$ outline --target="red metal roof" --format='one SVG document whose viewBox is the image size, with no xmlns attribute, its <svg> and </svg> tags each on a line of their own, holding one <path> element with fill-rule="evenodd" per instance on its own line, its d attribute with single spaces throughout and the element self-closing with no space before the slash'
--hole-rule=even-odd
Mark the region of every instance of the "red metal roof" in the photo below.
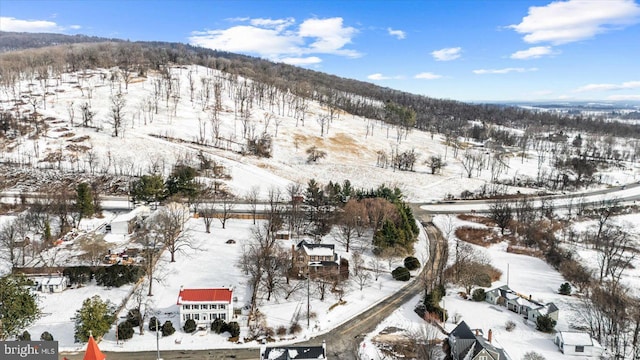
<svg viewBox="0 0 640 360">
<path fill-rule="evenodd" d="M 232 290 L 227 288 L 210 288 L 208 289 L 181 289 L 179 295 L 177 303 L 179 305 L 185 302 L 226 302 L 231 303 L 232 297 Z"/>
<path fill-rule="evenodd" d="M 101 352 L 98 346 L 93 337 L 94 336 L 90 336 L 85 353 L 83 360 L 105 360 L 106 356 Z"/>
</svg>

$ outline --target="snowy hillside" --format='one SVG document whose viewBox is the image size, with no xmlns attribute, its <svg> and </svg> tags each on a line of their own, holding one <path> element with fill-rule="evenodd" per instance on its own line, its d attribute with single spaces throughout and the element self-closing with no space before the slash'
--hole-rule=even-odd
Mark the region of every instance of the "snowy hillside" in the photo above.
<svg viewBox="0 0 640 360">
<path fill-rule="evenodd" d="M 442 136 L 416 130 L 408 131 L 379 121 L 353 116 L 314 102 L 268 88 L 261 84 L 199 66 L 171 68 L 166 74 L 148 72 L 145 77 L 131 75 L 128 86 L 119 76 L 117 70 L 105 69 L 63 74 L 57 78 L 31 82 L 25 81 L 4 89 L 0 96 L 4 110 L 11 110 L 18 116 L 32 116 L 34 108 L 38 116 L 26 134 L 9 136 L 1 152 L 0 161 L 72 172 L 137 176 L 154 172 L 168 174 L 176 160 L 196 164 L 200 152 L 226 169 L 231 178 L 222 180 L 239 197 L 257 185 L 264 195 L 270 187 L 284 188 L 290 181 L 305 184 L 311 177 L 321 182 L 350 180 L 356 187 L 375 187 L 384 183 L 400 187 L 410 201 L 440 200 L 448 194 L 457 196 L 464 190 L 475 191 L 493 177 L 487 166 L 492 155 L 488 150 L 479 152 L 486 160 L 486 169 L 478 169 L 470 179 L 460 163 L 461 155 L 451 147 L 446 147 Z M 535 177 L 538 159 L 514 158 L 507 154 L 502 157 L 500 177 L 515 178 L 525 175 Z M 417 159 L 414 171 L 396 171 L 391 167 L 380 167 L 379 157 L 415 150 Z M 241 154 L 248 138 L 258 136 L 269 134 L 273 141 L 271 159 Z M 440 173 L 433 175 L 425 162 L 433 155 L 441 155 L 447 164 Z M 308 164 L 306 151 L 313 146 L 327 153 L 326 158 Z M 116 138 L 113 116 L 114 100 L 119 97 L 122 101 L 120 107 L 121 121 Z M 37 186 L 21 181 L 8 190 L 35 191 Z M 83 113 L 93 113 L 92 121 L 87 121 Z M 514 188 L 509 191 L 532 191 L 522 188 Z M 14 106 L 17 97 L 21 105 Z"/>
</svg>

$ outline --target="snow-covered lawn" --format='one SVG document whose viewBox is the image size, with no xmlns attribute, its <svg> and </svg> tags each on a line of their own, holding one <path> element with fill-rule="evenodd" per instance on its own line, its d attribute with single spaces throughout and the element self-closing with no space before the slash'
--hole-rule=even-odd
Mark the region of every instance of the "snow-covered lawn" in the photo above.
<svg viewBox="0 0 640 360">
<path fill-rule="evenodd" d="M 504 307 L 488 303 L 462 299 L 458 294 L 459 288 L 449 287 L 442 303 L 450 315 L 445 327 L 449 331 L 453 330 L 457 324 L 452 321 L 464 321 L 473 329 L 482 329 L 485 336 L 491 328 L 493 335 L 493 342 L 498 346 L 503 348 L 512 359 L 521 359 L 528 351 L 534 351 L 549 359 L 566 359 L 553 343 L 553 335 L 537 331 L 534 323 L 524 321 L 523 316 L 510 311 Z M 553 302 L 560 310 L 556 330 L 562 331 L 571 330 L 571 326 L 580 321 L 575 309 L 579 302 L 577 298 L 558 294 L 558 289 L 565 280 L 558 272 L 541 259 L 507 252 L 507 243 L 503 242 L 486 248 L 470 245 L 476 250 L 489 257 L 492 265 L 503 272 L 500 280 L 492 284 L 492 288 L 506 284 L 513 290 L 521 294 L 530 295 L 532 299 L 544 303 Z M 434 218 L 434 222 L 446 235 L 446 225 L 452 221 L 453 228 L 470 223 L 457 218 L 439 215 Z M 513 321 L 517 326 L 511 331 L 507 331 L 505 325 L 507 321 Z M 454 247 L 455 236 L 451 233 L 450 248 Z"/>
<path fill-rule="evenodd" d="M 259 346 L 257 342 L 246 344 L 233 344 L 224 336 L 207 331 L 194 334 L 186 334 L 179 328 L 177 297 L 180 287 L 211 287 L 234 286 L 235 308 L 241 308 L 248 304 L 251 294 L 246 284 L 245 277 L 237 264 L 243 246 L 251 240 L 254 225 L 251 220 L 228 220 L 226 229 L 222 229 L 219 222 L 214 223 L 211 234 L 205 234 L 203 220 L 190 219 L 186 226 L 196 248 L 176 255 L 176 262 L 170 263 L 169 253 L 165 252 L 158 263 L 156 273 L 163 280 L 160 284 L 154 283 L 150 306 L 157 315 L 160 322 L 171 320 L 177 330 L 175 334 L 160 339 L 160 349 L 200 349 L 239 346 Z M 310 328 L 306 327 L 306 316 L 298 320 L 303 330 L 297 334 L 284 336 L 282 340 L 291 342 L 326 332 L 348 320 L 393 293 L 406 284 L 392 279 L 387 268 L 377 282 L 372 280 L 362 291 L 352 282 L 343 298 L 347 302 L 337 306 L 338 298 L 328 291 L 324 301 L 320 301 L 311 283 L 310 307 L 316 316 L 310 320 Z M 77 351 L 83 349 L 84 344 L 73 343 L 74 324 L 72 318 L 84 299 L 97 294 L 117 305 L 121 303 L 124 296 L 132 290 L 131 285 L 116 289 L 107 289 L 92 285 L 77 289 L 70 289 L 60 294 L 41 295 L 41 306 L 46 314 L 28 329 L 32 335 L 38 337 L 44 331 L 49 331 L 59 343 L 61 351 Z M 306 313 L 307 290 L 305 286 L 287 301 L 281 298 L 269 301 L 260 298 L 258 308 L 265 316 L 267 325 L 275 329 L 280 325 L 289 327 L 297 310 L 303 308 L 302 314 Z M 116 344 L 113 327 L 100 344 L 102 351 L 125 351 L 154 350 L 156 346 L 156 334 L 147 330 L 141 337 L 137 331 L 132 339 Z M 422 233 L 415 245 L 416 255 L 422 262 L 427 256 L 427 239 Z M 236 319 L 242 327 L 242 337 L 247 335 L 246 317 L 241 315 Z M 281 246 L 287 250 L 301 239 L 281 240 Z M 342 256 L 349 258 L 342 245 L 336 244 L 336 251 Z M 119 315 L 121 322 L 128 309 L 135 306 L 132 300 Z M 329 234 L 322 243 L 334 243 L 333 237 Z M 400 266 L 402 259 L 398 258 L 391 267 Z M 366 261 L 372 256 L 370 251 L 364 251 Z M 227 239 L 236 239 L 236 244 L 226 244 Z"/>
</svg>

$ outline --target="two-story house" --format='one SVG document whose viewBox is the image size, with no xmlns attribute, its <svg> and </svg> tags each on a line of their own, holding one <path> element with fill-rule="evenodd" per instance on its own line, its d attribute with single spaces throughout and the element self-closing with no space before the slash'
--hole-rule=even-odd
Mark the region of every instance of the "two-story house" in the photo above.
<svg viewBox="0 0 640 360">
<path fill-rule="evenodd" d="M 202 326 L 209 328 L 211 323 L 216 319 L 221 319 L 227 322 L 231 321 L 233 314 L 233 288 L 219 288 L 189 289 L 181 288 L 178 296 L 177 303 L 179 308 L 180 322 L 180 327 L 183 327 L 185 323 L 188 319 L 192 319 L 196 322 L 197 326 Z"/>
<path fill-rule="evenodd" d="M 306 277 L 308 273 L 310 277 L 325 276 L 336 276 L 340 274 L 340 263 L 338 255 L 335 252 L 335 246 L 332 244 L 317 244 L 309 243 L 303 240 L 294 246 L 292 244 L 292 260 L 294 273 L 300 277 Z"/>
</svg>

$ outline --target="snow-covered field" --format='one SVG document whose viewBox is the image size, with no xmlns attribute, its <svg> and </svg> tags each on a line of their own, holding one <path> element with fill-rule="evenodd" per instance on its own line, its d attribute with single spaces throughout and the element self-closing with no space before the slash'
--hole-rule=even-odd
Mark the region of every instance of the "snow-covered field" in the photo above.
<svg viewBox="0 0 640 360">
<path fill-rule="evenodd" d="M 204 233 L 204 223 L 197 219 L 190 219 L 187 223 L 188 232 L 198 249 L 176 254 L 176 263 L 169 262 L 169 254 L 165 251 L 157 266 L 157 275 L 163 278 L 160 284 L 154 283 L 150 307 L 161 322 L 171 320 L 177 330 L 175 334 L 160 339 L 160 348 L 167 350 L 221 348 L 237 346 L 259 346 L 257 342 L 246 344 L 235 344 L 228 342 L 226 337 L 209 332 L 190 335 L 180 330 L 176 302 L 180 287 L 207 287 L 234 286 L 234 296 L 238 299 L 234 306 L 241 308 L 249 303 L 250 294 L 243 274 L 237 264 L 243 245 L 250 241 L 254 226 L 251 220 L 229 220 L 225 230 L 216 222 L 210 234 Z M 315 316 L 310 322 L 310 328 L 306 327 L 306 317 L 298 319 L 303 331 L 297 334 L 284 336 L 282 340 L 286 343 L 327 332 L 395 292 L 407 283 L 393 281 L 388 268 L 377 281 L 372 280 L 361 292 L 356 284 L 351 283 L 343 298 L 347 302 L 337 306 L 338 298 L 329 292 L 324 301 L 320 301 L 311 283 L 310 307 Z M 45 315 L 27 330 L 36 337 L 44 331 L 49 331 L 59 343 L 61 351 L 78 351 L 83 349 L 84 344 L 76 344 L 73 337 L 74 325 L 72 318 L 84 299 L 97 294 L 119 306 L 125 295 L 132 291 L 131 285 L 116 289 L 107 289 L 93 285 L 75 289 L 70 289 L 58 294 L 41 295 L 40 302 Z M 289 327 L 294 320 L 293 316 L 300 307 L 306 309 L 307 292 L 305 286 L 287 301 L 281 298 L 269 301 L 261 299 L 258 304 L 259 311 L 264 314 L 268 326 L 276 329 L 280 324 Z M 101 350 L 120 351 L 154 350 L 156 346 L 156 334 L 147 330 L 141 337 L 137 331 L 133 338 L 116 344 L 114 328 L 100 343 Z M 426 259 L 427 253 L 426 236 L 421 234 L 415 246 L 418 259 Z M 241 316 L 233 320 L 239 322 L 243 331 L 241 338 L 247 335 L 246 316 Z M 287 249 L 302 239 L 282 240 L 281 246 Z M 345 253 L 342 245 L 336 245 L 336 251 L 348 259 L 351 253 Z M 131 301 L 118 316 L 126 316 L 126 309 L 135 306 Z M 332 235 L 328 235 L 322 243 L 333 243 Z M 399 257 L 391 266 L 399 266 L 403 260 Z M 225 244 L 228 239 L 235 239 L 237 244 Z M 363 256 L 368 259 L 373 255 L 366 251 Z"/>
</svg>

